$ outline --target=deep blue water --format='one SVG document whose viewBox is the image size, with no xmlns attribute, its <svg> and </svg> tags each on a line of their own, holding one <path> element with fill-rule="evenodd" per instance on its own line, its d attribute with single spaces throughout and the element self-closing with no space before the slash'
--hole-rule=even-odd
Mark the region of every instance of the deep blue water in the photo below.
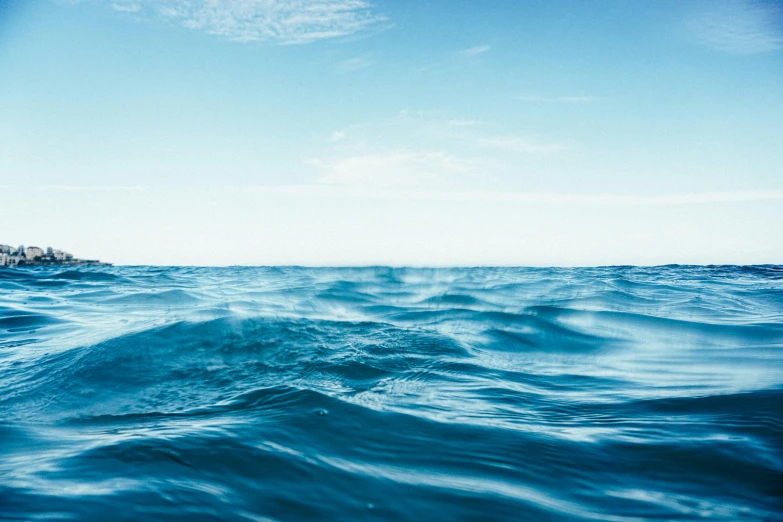
<svg viewBox="0 0 783 522">
<path fill-rule="evenodd" d="M 671 267 L 648 268 L 536 269 L 410 269 L 188 268 L 0 269 L 0 519 L 161 520 L 644 520 L 783 520 L 783 267 Z"/>
</svg>

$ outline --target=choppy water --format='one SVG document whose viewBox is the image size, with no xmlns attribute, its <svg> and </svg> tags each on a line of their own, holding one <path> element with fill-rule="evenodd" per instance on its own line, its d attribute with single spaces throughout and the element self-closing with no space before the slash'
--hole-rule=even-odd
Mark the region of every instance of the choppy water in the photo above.
<svg viewBox="0 0 783 522">
<path fill-rule="evenodd" d="M 783 266 L 557 269 L 477 269 L 129 268 L 0 270 L 0 519 L 73 518 L 88 520 L 627 520 L 654 519 L 780 520 L 783 514 Z"/>
</svg>

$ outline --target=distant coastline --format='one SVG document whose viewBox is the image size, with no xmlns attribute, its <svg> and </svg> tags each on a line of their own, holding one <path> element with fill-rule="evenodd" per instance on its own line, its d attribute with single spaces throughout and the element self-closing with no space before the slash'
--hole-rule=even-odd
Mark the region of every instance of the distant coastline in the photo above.
<svg viewBox="0 0 783 522">
<path fill-rule="evenodd" d="M 0 244 L 0 266 L 16 267 L 19 266 L 111 266 L 111 263 L 106 263 L 98 260 L 82 259 L 74 257 L 71 253 L 49 247 L 45 249 L 35 246 L 25 247 L 22 245 L 16 248 L 9 245 Z"/>
</svg>

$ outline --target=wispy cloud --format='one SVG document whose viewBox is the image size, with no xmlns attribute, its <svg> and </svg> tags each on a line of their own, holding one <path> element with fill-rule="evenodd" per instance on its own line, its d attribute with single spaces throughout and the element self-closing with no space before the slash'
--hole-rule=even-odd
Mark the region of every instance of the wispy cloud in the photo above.
<svg viewBox="0 0 783 522">
<path fill-rule="evenodd" d="M 356 71 L 370 67 L 376 62 L 367 58 L 361 57 L 354 57 L 356 58 L 347 59 L 342 61 L 338 63 L 336 67 L 339 71 L 348 72 Z"/>
<path fill-rule="evenodd" d="M 519 160 L 524 157 L 533 161 L 532 157 L 553 154 L 574 147 L 574 144 L 509 129 L 497 122 L 476 119 L 456 118 L 441 111 L 403 110 L 394 116 L 379 120 L 355 124 L 335 129 L 324 138 L 331 146 L 314 160 L 309 160 L 310 167 L 316 167 L 314 179 L 321 184 L 355 185 L 421 189 L 427 187 L 480 187 L 494 186 L 499 176 L 519 170 Z"/>
<path fill-rule="evenodd" d="M 264 41 L 282 44 L 298 44 L 329 38 L 351 35 L 386 25 L 387 18 L 376 12 L 368 0 L 115 0 L 112 4 L 114 10 L 136 12 L 162 17 L 186 27 L 238 41 Z"/>
<path fill-rule="evenodd" d="M 783 6 L 778 2 L 759 0 L 755 1 L 743 0 L 722 0 L 709 3 L 705 9 L 691 18 L 686 25 L 686 30 L 691 38 L 701 44 L 717 50 L 737 54 L 751 54 L 771 52 L 783 49 Z"/>
<path fill-rule="evenodd" d="M 552 97 L 528 95 L 521 95 L 516 97 L 518 100 L 530 102 L 553 103 L 584 103 L 593 101 L 595 98 L 588 96 L 556 96 Z"/>
<path fill-rule="evenodd" d="M 318 160 L 308 162 L 323 172 L 317 179 L 317 183 L 331 185 L 383 187 L 441 187 L 450 185 L 458 178 L 469 173 L 470 169 L 464 161 L 457 157 L 440 151 L 419 151 L 397 150 L 388 153 L 357 155 L 329 162 Z"/>
<path fill-rule="evenodd" d="M 488 45 L 481 45 L 457 51 L 456 55 L 460 57 L 469 58 L 473 58 L 490 50 L 492 46 Z"/>
<path fill-rule="evenodd" d="M 112 8 L 117 11 L 123 12 L 136 13 L 141 11 L 141 6 L 137 3 L 127 3 L 123 4 L 113 3 Z"/>
</svg>

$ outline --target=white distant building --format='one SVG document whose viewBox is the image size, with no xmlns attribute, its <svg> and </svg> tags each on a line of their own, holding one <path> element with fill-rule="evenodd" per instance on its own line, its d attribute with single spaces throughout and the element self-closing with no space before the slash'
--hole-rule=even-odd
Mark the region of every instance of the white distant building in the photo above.
<svg viewBox="0 0 783 522">
<path fill-rule="evenodd" d="M 58 249 L 54 249 L 56 250 L 53 250 L 53 256 L 55 260 L 63 262 L 65 261 L 69 261 L 73 259 L 73 255 L 67 252 L 62 251 Z"/>
<path fill-rule="evenodd" d="M 0 254 L 11 254 L 13 249 L 10 245 L 8 245 L 0 244 Z"/>
<path fill-rule="evenodd" d="M 44 250 L 38 247 L 32 246 L 26 248 L 25 255 L 27 260 L 30 261 L 34 260 L 36 258 L 40 258 L 44 256 Z"/>
<path fill-rule="evenodd" d="M 2 252 L 4 253 L 0 253 L 0 266 L 15 266 L 19 263 L 19 259 L 15 254 L 8 253 Z"/>
</svg>

